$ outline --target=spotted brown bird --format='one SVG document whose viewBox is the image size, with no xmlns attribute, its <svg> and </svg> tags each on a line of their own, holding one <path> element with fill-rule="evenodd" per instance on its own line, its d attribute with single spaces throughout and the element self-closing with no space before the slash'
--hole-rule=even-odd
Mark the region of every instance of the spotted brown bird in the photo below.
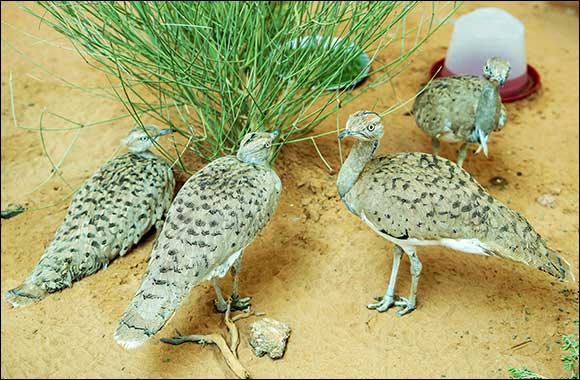
<svg viewBox="0 0 580 380">
<path fill-rule="evenodd" d="M 243 252 L 267 223 L 275 211 L 281 189 L 281 181 L 269 163 L 272 142 L 280 133 L 276 131 L 272 133 L 256 132 L 247 134 L 242 140 L 237 156 L 225 156 L 210 163 L 191 177 L 179 191 L 169 210 L 166 221 L 154 246 L 146 273 L 136 293 L 120 319 L 113 339 L 126 348 L 133 348 L 142 344 L 161 329 L 193 287 L 206 280 L 212 280 L 217 296 L 215 304 L 219 311 L 225 311 L 227 306 L 218 283 L 217 279 L 224 276 L 231 267 L 233 276 L 233 291 L 231 302 L 233 308 L 243 309 L 250 305 L 250 297 L 241 298 L 238 293 L 238 280 Z"/>
<path fill-rule="evenodd" d="M 416 246 L 440 245 L 463 252 L 504 258 L 523 263 L 545 272 L 561 280 L 575 281 L 569 263 L 555 251 L 547 247 L 545 240 L 537 233 L 521 214 L 507 207 L 487 193 L 470 174 L 454 163 L 446 159 L 425 153 L 399 153 L 373 158 L 384 130 L 380 116 L 374 112 L 362 111 L 349 116 L 345 130 L 338 137 L 353 136 L 356 141 L 338 176 L 337 186 L 339 194 L 349 211 L 360 218 L 376 233 L 395 244 L 392 271 L 388 287 L 384 296 L 377 298 L 378 302 L 369 304 L 368 308 L 382 312 L 394 305 L 401 307 L 398 313 L 404 315 L 415 309 L 417 288 L 422 265 L 416 253 Z M 412 277 L 410 297 L 395 300 L 395 284 L 400 261 L 404 252 L 409 257 L 411 264 L 410 270 Z"/>
<path fill-rule="evenodd" d="M 488 152 L 487 140 L 492 131 L 502 130 L 506 122 L 507 113 L 499 95 L 499 87 L 503 85 L 509 74 L 511 67 L 507 60 L 497 57 L 488 59 L 483 69 L 483 76 L 464 75 L 435 79 L 416 98 L 412 111 L 418 126 L 432 138 L 433 154 L 438 155 L 439 141 L 455 143 L 462 142 L 458 155 L 457 164 L 461 166 L 466 156 L 468 144 L 478 143 L 477 153 L 482 149 L 487 158 Z"/>
<path fill-rule="evenodd" d="M 71 286 L 73 282 L 95 273 L 106 266 L 118 256 L 122 256 L 145 235 L 153 225 L 159 232 L 164 216 L 170 205 L 175 185 L 175 180 L 171 167 L 166 161 L 148 150 L 160 136 L 171 133 L 172 129 L 161 129 L 152 125 L 142 127 L 133 128 L 123 141 L 130 151 L 107 162 L 92 176 L 84 182 L 74 196 L 64 220 L 36 266 L 21 285 L 5 293 L 5 299 L 14 307 L 21 307 L 38 301 L 50 294 Z"/>
</svg>

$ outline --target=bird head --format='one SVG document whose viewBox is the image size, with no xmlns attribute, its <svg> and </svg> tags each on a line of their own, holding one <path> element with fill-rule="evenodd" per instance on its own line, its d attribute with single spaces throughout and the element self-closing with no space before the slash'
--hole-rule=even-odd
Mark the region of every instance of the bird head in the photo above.
<svg viewBox="0 0 580 380">
<path fill-rule="evenodd" d="M 511 64 L 506 60 L 500 57 L 490 57 L 486 62 L 483 68 L 483 76 L 489 80 L 496 81 L 502 86 L 508 78 L 511 68 Z"/>
<path fill-rule="evenodd" d="M 160 136 L 172 133 L 175 129 L 162 129 L 154 125 L 145 125 L 142 127 L 136 127 L 132 128 L 126 138 L 123 139 L 123 143 L 127 146 L 129 151 L 133 153 L 141 153 L 150 149 Z"/>
<path fill-rule="evenodd" d="M 348 136 L 352 136 L 358 139 L 366 141 L 377 141 L 381 139 L 384 132 L 384 128 L 381 122 L 380 114 L 370 111 L 360 111 L 351 115 L 347 121 L 345 130 L 337 136 L 341 139 Z"/>
<path fill-rule="evenodd" d="M 266 162 L 270 156 L 273 141 L 280 135 L 279 129 L 272 132 L 252 132 L 245 135 L 242 140 L 237 155 L 237 157 L 240 161 L 251 164 L 260 164 Z"/>
</svg>

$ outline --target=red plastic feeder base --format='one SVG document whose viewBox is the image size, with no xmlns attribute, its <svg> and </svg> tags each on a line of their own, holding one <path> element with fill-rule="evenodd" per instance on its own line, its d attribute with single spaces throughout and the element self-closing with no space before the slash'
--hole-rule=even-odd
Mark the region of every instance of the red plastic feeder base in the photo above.
<svg viewBox="0 0 580 380">
<path fill-rule="evenodd" d="M 523 99 L 529 96 L 539 88 L 541 83 L 539 74 L 532 66 L 528 64 L 526 74 L 516 78 L 508 80 L 500 89 L 500 94 L 503 103 L 508 103 Z M 444 65 L 445 57 L 432 64 L 430 72 L 432 78 L 438 70 L 440 70 L 436 77 L 444 77 L 457 75 L 447 69 Z"/>
</svg>

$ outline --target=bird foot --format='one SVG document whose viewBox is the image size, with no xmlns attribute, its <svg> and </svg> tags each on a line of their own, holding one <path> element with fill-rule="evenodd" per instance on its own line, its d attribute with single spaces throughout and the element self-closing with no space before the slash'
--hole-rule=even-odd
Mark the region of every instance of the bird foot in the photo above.
<svg viewBox="0 0 580 380">
<path fill-rule="evenodd" d="M 219 298 L 214 300 L 214 306 L 219 313 L 222 313 L 226 312 L 227 308 L 227 302 L 224 300 Z"/>
<path fill-rule="evenodd" d="M 410 300 L 404 297 L 399 297 L 399 300 L 395 301 L 394 305 L 395 304 L 400 309 L 396 312 L 399 316 L 403 316 L 413 311 L 416 307 L 415 300 Z"/>
<path fill-rule="evenodd" d="M 246 297 L 240 298 L 238 295 L 237 297 L 231 296 L 231 310 L 240 310 L 247 311 L 251 305 L 251 297 Z M 226 312 L 227 308 L 227 301 L 218 299 L 214 300 L 214 305 L 217 311 L 221 313 Z"/>
<path fill-rule="evenodd" d="M 376 310 L 379 312 L 383 312 L 387 310 L 394 305 L 395 305 L 394 299 L 393 297 L 389 297 L 385 298 L 379 296 L 374 298 L 379 302 L 375 303 L 367 304 L 367 308 L 371 310 Z"/>
<path fill-rule="evenodd" d="M 232 294 L 231 301 L 232 301 L 231 306 L 232 310 L 249 310 L 251 303 L 252 298 L 250 297 L 245 297 L 241 298 L 238 296 L 233 296 Z"/>
</svg>

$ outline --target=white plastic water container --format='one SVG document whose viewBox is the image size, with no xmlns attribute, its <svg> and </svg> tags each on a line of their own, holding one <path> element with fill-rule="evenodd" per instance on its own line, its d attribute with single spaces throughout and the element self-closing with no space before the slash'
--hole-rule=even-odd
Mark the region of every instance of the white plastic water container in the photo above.
<svg viewBox="0 0 580 380">
<path fill-rule="evenodd" d="M 501 89 L 502 96 L 509 96 L 519 92 L 527 83 L 527 68 L 525 48 L 525 29 L 522 23 L 505 10 L 491 7 L 484 7 L 469 13 L 457 19 L 446 55 L 444 67 L 441 74 L 443 76 L 467 74 L 476 75 L 481 75 L 486 60 L 491 57 L 497 56 L 508 60 L 512 66 L 507 81 Z"/>
</svg>

